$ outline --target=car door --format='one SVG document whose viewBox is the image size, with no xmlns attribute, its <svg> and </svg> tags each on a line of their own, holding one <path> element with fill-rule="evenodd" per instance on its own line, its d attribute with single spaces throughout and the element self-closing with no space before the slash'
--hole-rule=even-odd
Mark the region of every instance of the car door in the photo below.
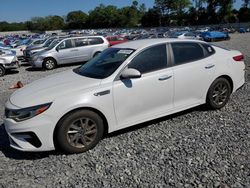
<svg viewBox="0 0 250 188">
<path fill-rule="evenodd" d="M 57 52 L 55 54 L 57 61 L 58 59 L 58 64 L 61 64 L 74 63 L 77 55 L 76 56 L 76 51 L 73 45 L 72 39 L 66 39 L 68 40 L 63 40 L 57 47 Z"/>
<path fill-rule="evenodd" d="M 105 46 L 104 44 L 104 40 L 100 37 L 90 37 L 88 38 L 89 44 L 88 49 L 87 54 L 88 52 L 88 59 L 94 58 L 92 57 L 94 56 L 96 52 L 100 52 L 107 48 L 106 44 Z"/>
<path fill-rule="evenodd" d="M 173 108 L 173 75 L 172 68 L 168 68 L 167 64 L 168 60 L 166 49 L 166 44 L 163 44 L 151 47 L 144 50 L 134 57 L 130 63 L 129 62 L 128 68 L 133 68 L 139 70 L 142 74 L 141 78 L 131 79 L 119 79 L 113 82 L 113 96 L 115 112 L 119 128 L 123 128 L 129 125 L 134 124 L 159 117 L 167 112 Z"/>
<path fill-rule="evenodd" d="M 89 55 L 88 57 L 89 51 L 89 45 L 88 38 L 84 37 L 86 38 L 78 38 L 74 39 L 75 46 L 75 50 L 74 48 L 76 54 L 75 58 L 75 62 L 81 62 L 88 61 L 89 59 Z"/>
<path fill-rule="evenodd" d="M 186 106 L 190 106 L 202 103 L 202 97 L 206 96 L 207 89 L 211 83 L 215 70 L 216 64 L 214 59 L 212 55 L 213 53 L 209 54 L 206 50 L 201 44 L 194 42 L 176 42 L 171 44 L 172 48 L 173 60 L 173 70 L 175 82 L 174 94 L 174 104 L 175 108 L 185 108 Z M 210 51 L 213 49 L 211 47 Z"/>
</svg>

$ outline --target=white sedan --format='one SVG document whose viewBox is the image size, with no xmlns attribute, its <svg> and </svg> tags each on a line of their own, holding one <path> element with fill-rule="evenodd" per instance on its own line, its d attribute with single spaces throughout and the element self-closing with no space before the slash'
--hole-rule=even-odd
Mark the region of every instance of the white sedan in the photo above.
<svg viewBox="0 0 250 188">
<path fill-rule="evenodd" d="M 202 41 L 170 39 L 147 39 L 120 44 L 107 49 L 87 63 L 78 68 L 46 77 L 30 84 L 15 92 L 6 103 L 6 107 L 4 124 L 10 139 L 10 146 L 18 150 L 27 151 L 46 151 L 58 148 L 67 153 L 77 153 L 84 152 L 94 147 L 100 140 L 104 134 L 191 108 L 205 103 L 210 109 L 219 109 L 226 105 L 232 92 L 234 92 L 244 84 L 244 71 L 245 67 L 242 52 L 224 49 L 219 47 L 210 45 Z"/>
</svg>

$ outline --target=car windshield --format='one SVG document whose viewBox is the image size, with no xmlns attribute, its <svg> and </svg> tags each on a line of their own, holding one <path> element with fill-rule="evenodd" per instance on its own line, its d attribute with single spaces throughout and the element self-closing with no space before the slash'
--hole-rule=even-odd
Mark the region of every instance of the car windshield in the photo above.
<svg viewBox="0 0 250 188">
<path fill-rule="evenodd" d="M 30 45 L 32 42 L 33 41 L 29 39 L 26 43 L 26 45 Z"/>
<path fill-rule="evenodd" d="M 50 50 L 54 48 L 61 40 L 56 40 L 54 41 L 50 44 L 48 48 L 46 48 L 46 50 Z"/>
<path fill-rule="evenodd" d="M 102 79 L 106 78 L 116 71 L 119 66 L 136 50 L 131 49 L 117 48 L 108 48 L 100 54 L 85 64 L 78 68 L 74 70 L 74 72 L 83 76 L 89 77 L 97 79 Z"/>
<path fill-rule="evenodd" d="M 49 47 L 51 43 L 56 39 L 54 38 L 52 38 L 48 40 L 47 41 L 44 46 L 45 47 Z"/>
</svg>

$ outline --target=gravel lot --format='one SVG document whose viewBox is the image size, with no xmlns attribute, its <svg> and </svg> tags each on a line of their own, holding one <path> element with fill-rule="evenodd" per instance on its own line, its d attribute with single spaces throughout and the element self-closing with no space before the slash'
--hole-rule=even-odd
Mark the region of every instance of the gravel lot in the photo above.
<svg viewBox="0 0 250 188">
<path fill-rule="evenodd" d="M 23 65 L 18 72 L 13 71 L 4 77 L 0 79 L 0 187 L 115 187 L 220 187 L 224 188 L 231 187 L 250 187 L 250 71 L 250 34 L 234 34 L 230 40 L 216 43 L 230 48 L 239 50 L 245 54 L 247 67 L 247 84 L 232 96 L 228 105 L 220 111 L 207 111 L 200 107 L 153 121 L 110 135 L 104 139 L 93 149 L 86 153 L 66 156 L 56 152 L 36 153 L 24 153 L 13 150 L 8 147 L 8 141 L 2 123 L 5 102 L 12 92 L 7 88 L 19 80 L 26 84 L 47 75 L 73 68 L 74 66 L 60 68 L 53 71 L 37 71 Z"/>
</svg>

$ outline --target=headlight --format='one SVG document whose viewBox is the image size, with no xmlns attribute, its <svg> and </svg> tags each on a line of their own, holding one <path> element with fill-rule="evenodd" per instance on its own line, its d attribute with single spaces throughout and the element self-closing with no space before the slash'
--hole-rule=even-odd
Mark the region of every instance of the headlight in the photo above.
<svg viewBox="0 0 250 188">
<path fill-rule="evenodd" d="M 30 107 L 16 110 L 6 109 L 5 110 L 5 117 L 11 119 L 15 120 L 16 122 L 20 122 L 26 120 L 27 120 L 36 116 L 42 113 L 48 109 L 51 105 L 53 103 L 46 103 L 46 104 Z"/>
</svg>

